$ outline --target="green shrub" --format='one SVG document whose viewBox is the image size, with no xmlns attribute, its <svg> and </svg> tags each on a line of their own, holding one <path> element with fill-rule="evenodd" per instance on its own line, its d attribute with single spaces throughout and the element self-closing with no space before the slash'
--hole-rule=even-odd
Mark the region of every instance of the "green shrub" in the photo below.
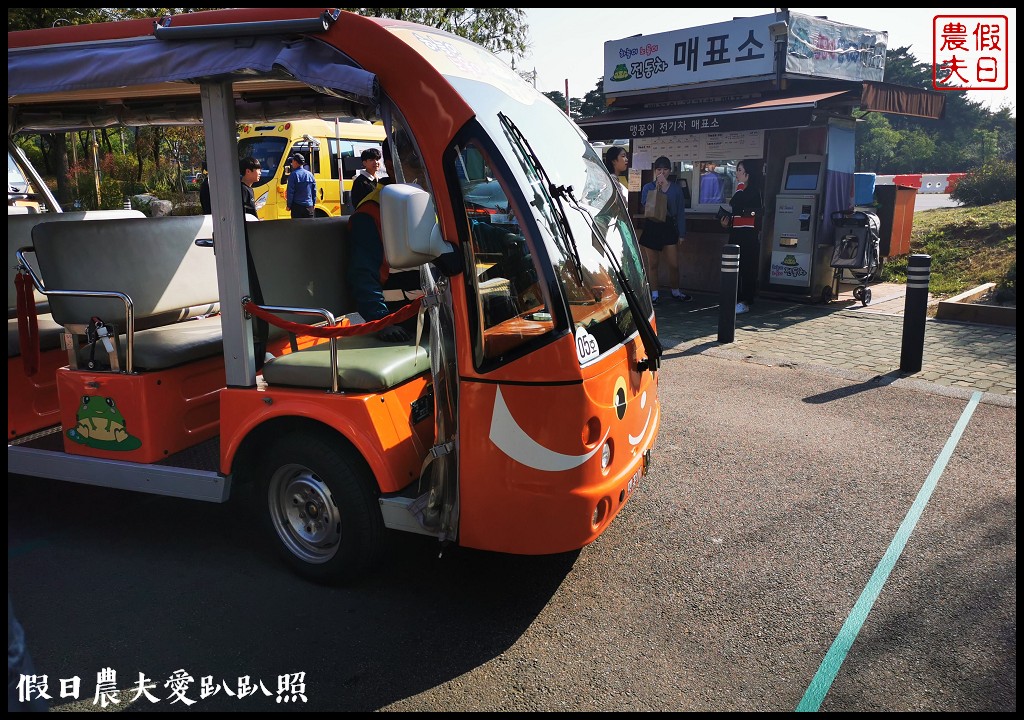
<svg viewBox="0 0 1024 720">
<path fill-rule="evenodd" d="M 1014 260 L 1004 278 L 998 284 L 995 292 L 996 300 L 1000 303 L 1011 302 L 1015 303 L 1016 299 L 1015 280 L 1016 276 L 1016 264 Z"/>
<path fill-rule="evenodd" d="M 1016 163 L 997 160 L 969 172 L 959 180 L 950 196 L 954 200 L 968 206 L 986 205 L 1016 198 Z"/>
</svg>

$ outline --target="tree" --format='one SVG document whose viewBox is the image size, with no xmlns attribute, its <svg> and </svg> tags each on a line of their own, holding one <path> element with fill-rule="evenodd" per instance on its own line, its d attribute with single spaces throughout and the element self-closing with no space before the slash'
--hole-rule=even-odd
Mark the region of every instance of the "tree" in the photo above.
<svg viewBox="0 0 1024 720">
<path fill-rule="evenodd" d="M 8 12 L 8 31 L 49 28 L 59 24 L 78 25 L 129 19 L 152 18 L 218 8 L 11 8 Z"/>
<path fill-rule="evenodd" d="M 593 117 L 607 112 L 607 108 L 603 86 L 603 77 L 599 77 L 595 87 L 584 96 L 579 108 L 579 114 L 581 118 Z"/>
<path fill-rule="evenodd" d="M 554 103 L 561 111 L 566 112 L 566 97 L 561 91 L 550 91 L 541 93 Z M 581 114 L 581 107 L 582 101 L 578 98 L 569 98 L 569 114 L 572 119 L 577 120 L 587 116 Z"/>
<path fill-rule="evenodd" d="M 931 168 L 932 157 L 935 153 L 936 143 L 927 133 L 919 129 L 910 129 L 900 133 L 900 139 L 897 148 L 897 156 L 907 159 L 908 164 L 902 169 L 906 172 L 926 172 Z"/>
<path fill-rule="evenodd" d="M 884 115 L 872 112 L 867 114 L 857 126 L 856 135 L 856 164 L 858 168 L 869 168 L 878 173 L 887 173 L 893 170 L 892 163 L 900 137 L 899 133 L 892 128 L 888 120 Z"/>
<path fill-rule="evenodd" d="M 494 53 L 507 52 L 514 58 L 522 57 L 528 47 L 528 25 L 525 21 L 525 11 L 520 8 L 343 8 L 347 10 L 366 16 L 391 18 L 435 27 L 473 41 Z"/>
</svg>

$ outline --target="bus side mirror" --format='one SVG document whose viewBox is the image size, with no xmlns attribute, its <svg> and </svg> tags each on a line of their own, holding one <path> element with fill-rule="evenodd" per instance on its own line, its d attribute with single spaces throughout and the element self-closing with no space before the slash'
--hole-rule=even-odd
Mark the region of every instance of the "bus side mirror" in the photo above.
<svg viewBox="0 0 1024 720">
<path fill-rule="evenodd" d="M 382 188 L 380 198 L 381 224 L 385 257 L 392 268 L 413 268 L 432 261 L 443 254 L 454 251 L 452 246 L 443 239 L 438 225 L 435 207 L 431 196 L 421 188 L 407 184 L 391 184 Z"/>
</svg>

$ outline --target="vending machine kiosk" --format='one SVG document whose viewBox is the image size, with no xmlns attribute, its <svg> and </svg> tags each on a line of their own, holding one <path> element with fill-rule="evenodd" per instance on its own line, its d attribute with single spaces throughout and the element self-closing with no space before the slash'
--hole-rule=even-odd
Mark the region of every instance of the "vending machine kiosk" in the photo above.
<svg viewBox="0 0 1024 720">
<path fill-rule="evenodd" d="M 833 246 L 831 237 L 818 237 L 823 215 L 823 196 L 826 173 L 825 156 L 803 154 L 791 156 L 785 161 L 781 190 L 776 199 L 770 262 L 766 291 L 815 300 L 830 300 L 833 271 L 830 266 Z"/>
</svg>

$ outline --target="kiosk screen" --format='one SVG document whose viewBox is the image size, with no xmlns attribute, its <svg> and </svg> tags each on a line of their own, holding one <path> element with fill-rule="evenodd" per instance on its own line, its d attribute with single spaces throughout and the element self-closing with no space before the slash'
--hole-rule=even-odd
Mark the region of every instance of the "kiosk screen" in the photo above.
<svg viewBox="0 0 1024 720">
<path fill-rule="evenodd" d="M 818 190 L 818 182 L 820 170 L 820 162 L 794 162 L 789 164 L 785 184 L 785 191 L 814 191 Z"/>
</svg>

